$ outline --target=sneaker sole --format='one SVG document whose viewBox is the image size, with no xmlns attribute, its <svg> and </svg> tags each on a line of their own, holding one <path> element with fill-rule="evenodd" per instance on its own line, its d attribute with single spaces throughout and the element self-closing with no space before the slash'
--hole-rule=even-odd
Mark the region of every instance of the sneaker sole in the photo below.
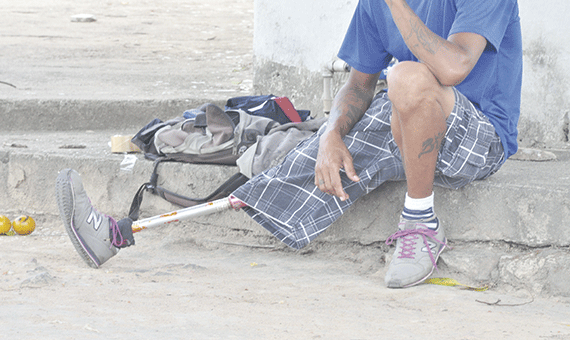
<svg viewBox="0 0 570 340">
<path fill-rule="evenodd" d="M 66 230 L 77 252 L 84 261 L 86 263 L 91 267 L 96 269 L 100 267 L 100 263 L 86 244 L 85 244 L 80 236 L 72 225 L 72 217 L 74 213 L 75 206 L 74 205 L 74 195 L 73 188 L 70 182 L 69 173 L 73 170 L 65 169 L 60 172 L 56 180 L 56 201 L 59 209 L 60 215 Z"/>
</svg>

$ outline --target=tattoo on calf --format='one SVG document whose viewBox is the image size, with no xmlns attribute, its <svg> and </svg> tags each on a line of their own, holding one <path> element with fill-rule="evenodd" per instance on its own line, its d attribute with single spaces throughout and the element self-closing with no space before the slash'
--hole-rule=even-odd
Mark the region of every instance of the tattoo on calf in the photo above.
<svg viewBox="0 0 570 340">
<path fill-rule="evenodd" d="M 436 153 L 439 152 L 445 133 L 441 132 L 432 138 L 429 138 L 425 140 L 422 144 L 422 152 L 418 155 L 418 159 L 422 157 L 423 155 L 431 153 L 435 151 Z"/>
</svg>

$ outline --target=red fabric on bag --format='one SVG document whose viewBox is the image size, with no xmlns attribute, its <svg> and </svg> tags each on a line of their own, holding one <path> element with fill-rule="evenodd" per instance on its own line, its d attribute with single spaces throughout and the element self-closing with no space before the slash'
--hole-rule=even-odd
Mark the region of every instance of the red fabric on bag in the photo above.
<svg viewBox="0 0 570 340">
<path fill-rule="evenodd" d="M 302 120 L 298 113 L 290 101 L 287 97 L 278 97 L 274 99 L 275 101 L 283 111 L 287 117 L 292 121 L 290 122 L 298 123 L 302 122 Z"/>
</svg>

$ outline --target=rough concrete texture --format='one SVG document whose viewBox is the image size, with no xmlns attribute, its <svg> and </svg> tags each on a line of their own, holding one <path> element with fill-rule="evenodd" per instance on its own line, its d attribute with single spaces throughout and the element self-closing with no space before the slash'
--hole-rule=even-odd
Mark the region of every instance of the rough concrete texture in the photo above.
<svg viewBox="0 0 570 340">
<path fill-rule="evenodd" d="M 220 102 L 231 96 L 249 94 L 252 86 L 252 57 L 253 7 L 250 0 L 238 0 L 218 8 L 216 3 L 195 1 L 183 2 L 173 0 L 164 2 L 147 1 L 134 3 L 122 1 L 88 2 L 65 1 L 38 1 L 6 2 L 1 6 L 0 14 L 14 23 L 0 27 L 0 37 L 2 44 L 0 78 L 0 107 L 10 129 L 14 125 L 24 129 L 34 122 L 24 122 L 17 116 L 35 113 L 42 123 L 52 126 L 60 126 L 43 117 L 53 118 L 57 124 L 60 116 L 78 115 L 74 127 L 82 129 L 95 123 L 90 129 L 114 127 L 114 116 L 132 120 L 129 126 L 140 126 L 150 116 L 170 116 L 178 114 L 180 108 L 205 101 Z M 96 22 L 72 22 L 72 15 L 90 13 L 96 17 Z M 107 121 L 101 126 L 99 115 Z M 63 129 L 71 128 L 66 124 Z"/>
<path fill-rule="evenodd" d="M 289 97 L 293 103 L 297 108 L 310 110 L 313 117 L 320 117 L 324 116 L 323 107 L 323 98 L 324 88 L 322 72 L 311 72 L 303 68 L 291 66 L 285 66 L 271 61 L 263 60 L 256 58 L 254 73 L 254 83 L 253 90 L 255 94 L 268 93 L 277 93 Z M 332 82 L 332 93 L 337 93 L 348 77 L 348 72 L 337 72 L 333 75 Z"/>
<path fill-rule="evenodd" d="M 0 100 L 0 110 L 6 119 L 4 124 L 0 127 L 0 131 L 36 131 L 103 130 L 109 129 L 140 128 L 156 117 L 169 118 L 178 116 L 187 109 L 198 107 L 208 101 L 222 107 L 226 103 L 222 100 L 207 100 L 201 99 L 137 100 L 107 100 L 101 99 L 85 100 L 75 99 L 37 100 L 33 99 L 21 100 Z"/>
<path fill-rule="evenodd" d="M 524 108 L 520 127 L 521 133 L 521 142 L 530 146 L 542 146 L 562 141 L 568 142 L 569 138 L 568 123 L 569 104 L 568 99 L 570 92 L 570 82 L 567 67 L 567 58 L 561 48 L 566 48 L 570 43 L 569 37 L 564 37 L 565 41 L 560 41 L 560 46 L 550 39 L 541 34 L 526 41 L 524 52 L 524 76 L 523 80 L 528 86 L 524 88 L 522 104 Z"/>
<path fill-rule="evenodd" d="M 32 236 L 0 237 L 0 297 L 3 302 L 0 338 L 43 339 L 81 338 L 90 339 L 135 337 L 145 339 L 166 336 L 175 339 L 306 339 L 371 339 L 380 337 L 463 339 L 513 338 L 570 339 L 569 312 L 570 232 L 566 226 L 570 216 L 570 150 L 566 144 L 549 150 L 557 158 L 544 161 L 544 150 L 535 150 L 517 157 L 536 161 L 509 160 L 497 175 L 457 191 L 436 188 L 436 208 L 453 248 L 441 255 L 436 276 L 454 278 L 468 285 L 488 285 L 491 289 L 482 293 L 461 290 L 456 287 L 421 286 L 403 290 L 386 290 L 382 279 L 392 250 L 383 242 L 394 230 L 406 188 L 403 183 L 389 183 L 363 198 L 315 242 L 298 252 L 286 248 L 242 212 L 230 211 L 136 233 L 137 246 L 124 249 L 99 270 L 89 268 L 78 258 L 59 219 L 54 196 L 54 181 L 60 169 L 70 167 L 80 172 L 91 200 L 99 210 L 117 218 L 125 217 L 137 188 L 149 179 L 152 163 L 138 154 L 130 155 L 110 153 L 110 136 L 132 134 L 154 117 L 167 119 L 204 102 L 223 103 L 227 97 L 250 94 L 253 2 L 221 0 L 209 2 L 116 2 L 76 4 L 70 1 L 46 2 L 30 0 L 0 5 L 6 23 L 1 29 L 0 80 L 17 86 L 0 84 L 0 202 L 1 212 L 12 219 L 22 213 L 33 215 L 38 225 Z M 164 185 L 186 195 L 204 196 L 237 171 L 236 167 L 181 164 L 165 164 L 160 172 Z M 143 200 L 142 218 L 178 208 L 148 193 Z M 87 23 L 71 23 L 71 15 L 93 13 L 98 21 Z M 300 318 L 308 322 L 299 328 Z"/>
<path fill-rule="evenodd" d="M 556 23 L 562 21 L 568 4 L 560 0 L 550 0 L 540 3 L 529 0 L 520 0 L 519 4 L 522 21 L 523 37 L 523 51 L 524 63 L 522 104 L 524 108 L 522 124 L 520 125 L 522 141 L 526 146 L 541 146 L 561 141 L 569 142 L 568 122 L 570 90 L 570 38 L 566 33 L 568 26 L 564 28 Z"/>
<path fill-rule="evenodd" d="M 323 79 L 321 73 L 310 72 L 304 69 L 295 67 L 288 67 L 269 61 L 261 61 L 257 59 L 254 74 L 254 93 L 258 94 L 265 93 L 272 93 L 286 96 L 291 99 L 296 108 L 310 110 L 313 117 L 323 117 Z M 338 81 L 340 77 L 334 79 Z"/>
</svg>

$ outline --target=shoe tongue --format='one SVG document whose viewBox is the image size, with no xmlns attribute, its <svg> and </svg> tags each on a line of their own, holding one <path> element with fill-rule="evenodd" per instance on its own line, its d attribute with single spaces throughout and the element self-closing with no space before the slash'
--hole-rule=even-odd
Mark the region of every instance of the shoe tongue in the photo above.
<svg viewBox="0 0 570 340">
<path fill-rule="evenodd" d="M 401 230 L 415 230 L 417 226 L 417 224 L 416 226 L 417 221 L 405 221 L 405 222 L 402 226 Z"/>
</svg>

